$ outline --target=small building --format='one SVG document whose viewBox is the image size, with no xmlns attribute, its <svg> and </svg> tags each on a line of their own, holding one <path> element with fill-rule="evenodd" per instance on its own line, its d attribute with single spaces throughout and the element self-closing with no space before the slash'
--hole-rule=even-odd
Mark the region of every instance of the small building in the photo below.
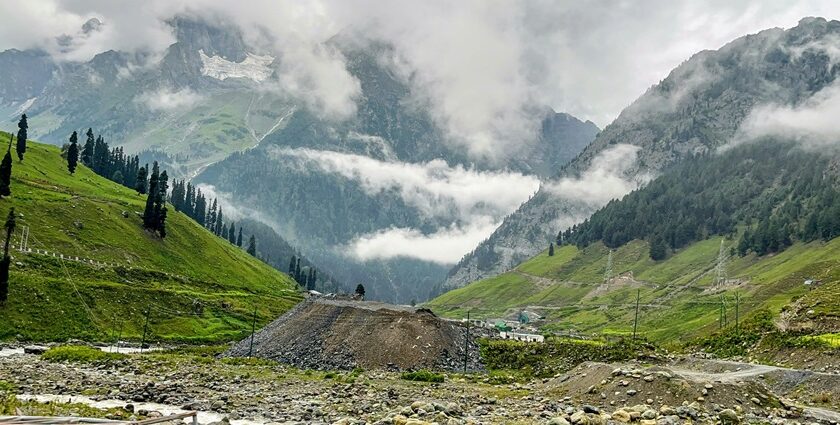
<svg viewBox="0 0 840 425">
<path fill-rule="evenodd" d="M 503 331 L 499 333 L 500 338 L 505 339 L 509 339 L 521 341 L 526 342 L 533 342 L 544 343 L 544 335 L 514 332 Z"/>
</svg>

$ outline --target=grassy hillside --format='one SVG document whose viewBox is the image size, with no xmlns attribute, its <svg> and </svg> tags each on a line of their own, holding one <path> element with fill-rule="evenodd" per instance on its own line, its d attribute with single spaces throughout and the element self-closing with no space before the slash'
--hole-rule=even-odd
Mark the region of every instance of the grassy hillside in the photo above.
<svg viewBox="0 0 840 425">
<path fill-rule="evenodd" d="M 301 299 L 291 280 L 238 248 L 214 236 L 180 213 L 171 210 L 167 220 L 167 237 L 162 240 L 143 230 L 140 219 L 146 197 L 98 176 L 80 164 L 74 176 L 70 175 L 57 147 L 30 142 L 23 163 L 15 158 L 12 175 L 12 197 L 0 200 L 0 213 L 4 217 L 12 206 L 19 215 L 13 244 L 18 244 L 23 226 L 30 227 L 29 247 L 110 264 L 100 266 L 41 255 L 13 252 L 9 301 L 0 310 L 0 338 L 47 339 L 81 338 L 107 341 L 121 332 L 123 337 L 138 338 L 143 332 L 144 310 L 150 309 L 149 332 L 154 339 L 207 341 L 237 338 L 250 330 L 252 314 L 256 306 L 258 324 L 268 322 Z M 8 135 L 0 132 L 0 139 L 8 141 Z"/>
<path fill-rule="evenodd" d="M 537 312 L 546 318 L 541 324 L 544 329 L 585 333 L 627 334 L 632 332 L 637 290 L 640 295 L 639 333 L 655 341 L 674 341 L 683 337 L 701 335 L 718 329 L 722 296 L 726 306 L 728 324 L 735 324 L 736 291 L 740 296 L 739 314 L 742 319 L 757 309 L 767 308 L 777 315 L 784 310 L 790 326 L 809 327 L 818 332 L 837 332 L 840 314 L 840 237 L 828 242 L 798 243 L 777 255 L 734 257 L 726 262 L 727 284 L 720 288 L 713 285 L 721 236 L 694 243 L 660 262 L 650 260 L 648 243 L 635 240 L 613 251 L 613 277 L 607 285 L 603 284 L 609 250 L 599 242 L 580 250 L 573 246 L 562 246 L 551 258 L 544 252 L 508 272 L 496 277 L 479 281 L 442 295 L 426 304 L 436 313 L 449 317 L 464 317 L 469 310 L 472 317 L 494 318 L 499 317 L 515 318 L 521 309 Z M 803 284 L 806 279 L 820 279 L 822 284 L 812 289 Z M 735 244 L 733 239 L 724 239 L 726 249 Z"/>
</svg>

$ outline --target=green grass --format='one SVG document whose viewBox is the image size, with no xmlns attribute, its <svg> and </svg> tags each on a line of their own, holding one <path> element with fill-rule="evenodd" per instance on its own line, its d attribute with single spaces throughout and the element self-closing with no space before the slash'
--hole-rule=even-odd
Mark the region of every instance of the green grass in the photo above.
<svg viewBox="0 0 840 425">
<path fill-rule="evenodd" d="M 101 267 L 39 255 L 13 252 L 9 300 L 0 310 L 0 339 L 47 340 L 81 339 L 111 341 L 117 337 L 138 339 L 142 336 L 146 310 L 150 311 L 147 339 L 198 342 L 226 341 L 239 338 L 250 330 L 252 315 L 256 306 L 258 324 L 265 324 L 302 299 L 295 285 L 288 277 L 210 233 L 181 213 L 171 210 L 167 220 L 167 237 L 162 240 L 142 229 L 140 213 L 146 199 L 132 190 L 100 177 L 80 164 L 74 176 L 69 174 L 58 148 L 29 141 L 24 162 L 13 161 L 11 196 L 0 200 L 0 213 L 5 217 L 9 208 L 14 207 L 18 216 L 13 246 L 24 225 L 30 229 L 29 247 L 120 265 L 116 267 Z"/>
<path fill-rule="evenodd" d="M 444 382 L 445 378 L 443 374 L 435 373 L 430 371 L 424 370 L 419 370 L 421 371 L 405 372 L 400 375 L 401 379 L 410 381 L 429 382 L 437 383 Z"/>
<path fill-rule="evenodd" d="M 602 285 L 609 249 L 599 243 L 580 249 L 566 246 L 558 248 L 553 258 L 543 252 L 508 272 L 446 293 L 425 304 L 436 313 L 447 317 L 463 318 L 469 310 L 471 317 L 515 319 L 521 309 L 537 311 L 546 318 L 543 330 L 591 334 L 632 335 L 637 290 L 640 297 L 638 334 L 652 341 L 665 342 L 709 334 L 719 329 L 721 295 L 725 299 L 728 324 L 735 325 L 735 292 L 742 298 L 738 309 L 742 319 L 754 310 L 767 309 L 775 316 L 795 299 L 818 317 L 840 318 L 840 256 L 840 238 L 827 242 L 798 243 L 779 254 L 757 258 L 753 255 L 728 259 L 727 276 L 741 284 L 728 286 L 723 292 L 712 289 L 715 266 L 722 238 L 714 237 L 689 245 L 659 262 L 649 259 L 647 242 L 633 241 L 613 251 L 613 275 L 617 277 L 607 286 Z M 809 278 L 822 280 L 822 284 L 810 290 L 802 283 Z M 727 254 L 734 241 L 725 238 L 724 245 Z"/>
<path fill-rule="evenodd" d="M 108 353 L 92 347 L 84 346 L 59 346 L 53 347 L 46 351 L 42 356 L 43 359 L 56 362 L 66 362 L 95 363 L 124 359 L 127 355 L 116 353 Z"/>
</svg>

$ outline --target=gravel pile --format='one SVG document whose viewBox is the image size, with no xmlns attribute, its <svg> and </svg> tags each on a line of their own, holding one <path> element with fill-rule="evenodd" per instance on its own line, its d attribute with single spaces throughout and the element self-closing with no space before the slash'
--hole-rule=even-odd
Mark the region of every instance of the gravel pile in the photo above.
<svg viewBox="0 0 840 425">
<path fill-rule="evenodd" d="M 441 319 L 428 310 L 404 306 L 396 306 L 374 302 L 320 298 L 313 297 L 304 301 L 254 335 L 252 355 L 256 357 L 271 359 L 306 369 L 334 369 L 347 370 L 359 367 L 366 369 L 410 370 L 427 369 L 458 370 L 463 369 L 466 329 L 459 323 Z M 470 341 L 466 341 L 469 370 L 483 370 L 475 340 L 477 330 L 472 328 Z M 229 357 L 245 357 L 251 350 L 251 338 L 247 337 L 235 345 L 223 355 Z"/>
</svg>

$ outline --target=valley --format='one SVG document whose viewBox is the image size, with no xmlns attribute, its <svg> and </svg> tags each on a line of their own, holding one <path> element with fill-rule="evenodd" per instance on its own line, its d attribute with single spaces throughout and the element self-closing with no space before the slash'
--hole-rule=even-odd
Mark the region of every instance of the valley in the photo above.
<svg viewBox="0 0 840 425">
<path fill-rule="evenodd" d="M 14 18 L 0 30 L 0 138 L 9 143 L 0 160 L 0 238 L 0 424 L 71 423 L 237 425 L 465 425 L 498 424 L 599 425 L 757 424 L 836 425 L 840 422 L 840 161 L 840 20 L 840 5 L 822 1 L 770 5 L 752 0 L 640 3 L 590 2 L 341 2 L 326 0 L 311 4 L 217 0 L 110 4 L 85 0 L 35 0 L 12 8 L 0 3 L 0 14 Z"/>
</svg>

